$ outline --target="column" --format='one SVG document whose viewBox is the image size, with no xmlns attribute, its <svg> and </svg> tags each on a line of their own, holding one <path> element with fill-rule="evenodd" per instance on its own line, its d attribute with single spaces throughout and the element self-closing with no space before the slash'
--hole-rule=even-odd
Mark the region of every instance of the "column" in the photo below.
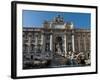
<svg viewBox="0 0 100 80">
<path fill-rule="evenodd" d="M 29 36 L 28 40 L 28 44 L 27 42 L 28 48 L 28 55 L 30 52 L 30 44 L 31 46 L 30 41 L 31 40 Z"/>
<path fill-rule="evenodd" d="M 28 35 L 28 42 L 26 43 L 27 45 L 27 55 L 26 55 L 29 59 L 30 57 L 30 48 L 31 42 L 30 44 L 31 40 L 31 39 Z"/>
<path fill-rule="evenodd" d="M 37 36 L 36 34 L 35 41 L 35 54 L 37 51 L 37 44 L 38 38 L 37 40 Z"/>
<path fill-rule="evenodd" d="M 40 34 L 42 34 L 41 37 L 41 44 L 42 48 L 41 46 L 41 50 L 43 53 L 43 48 L 44 38 L 43 40 L 44 37 L 42 33 Z"/>
<path fill-rule="evenodd" d="M 42 53 L 46 52 L 45 51 L 45 36 L 46 35 L 42 34 Z"/>
<path fill-rule="evenodd" d="M 48 27 L 52 28 L 52 22 L 50 22 L 50 26 Z"/>
<path fill-rule="evenodd" d="M 44 37 L 42 33 L 41 38 L 41 43 L 43 46 L 43 37 Z"/>
<path fill-rule="evenodd" d="M 68 50 L 68 34 L 66 34 L 66 53 Z"/>
<path fill-rule="evenodd" d="M 75 52 L 75 48 L 74 41 L 74 35 L 72 33 L 72 51 Z"/>
<path fill-rule="evenodd" d="M 79 50 L 78 51 L 80 52 L 80 35 L 78 38 L 78 48 Z"/>
<path fill-rule="evenodd" d="M 52 51 L 52 33 L 50 36 L 50 51 Z"/>
<path fill-rule="evenodd" d="M 84 36 L 84 51 L 86 51 L 86 38 Z"/>
<path fill-rule="evenodd" d="M 64 37 L 65 39 L 65 52 L 64 56 L 67 57 L 66 46 L 66 33 Z"/>
<path fill-rule="evenodd" d="M 66 52 L 66 34 L 64 35 L 65 41 L 65 54 Z"/>
<path fill-rule="evenodd" d="M 28 42 L 26 43 L 28 47 L 27 48 L 27 55 L 26 55 L 29 59 L 30 57 L 30 49 L 31 43 L 30 44 L 31 40 L 31 39 L 28 35 Z"/>
</svg>

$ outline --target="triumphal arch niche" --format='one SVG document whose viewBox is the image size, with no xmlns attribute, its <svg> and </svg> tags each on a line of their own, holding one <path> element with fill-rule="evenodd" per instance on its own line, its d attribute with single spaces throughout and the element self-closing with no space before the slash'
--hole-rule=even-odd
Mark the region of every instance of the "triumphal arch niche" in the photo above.
<svg viewBox="0 0 100 80">
<path fill-rule="evenodd" d="M 45 31 L 43 32 L 46 34 L 50 34 L 47 36 L 51 37 L 49 38 L 50 40 L 48 44 L 50 51 L 52 51 L 54 54 L 57 53 L 60 55 L 64 55 L 65 54 L 69 51 L 73 51 L 74 53 L 75 49 L 75 45 L 74 34 L 74 26 L 72 22 L 64 22 L 64 19 L 59 15 L 56 17 L 51 21 L 45 21 L 43 26 L 44 26 Z M 48 39 L 45 40 L 45 46 L 48 41 Z M 47 46 L 44 48 L 49 48 Z M 45 35 L 44 36 L 45 38 Z"/>
</svg>

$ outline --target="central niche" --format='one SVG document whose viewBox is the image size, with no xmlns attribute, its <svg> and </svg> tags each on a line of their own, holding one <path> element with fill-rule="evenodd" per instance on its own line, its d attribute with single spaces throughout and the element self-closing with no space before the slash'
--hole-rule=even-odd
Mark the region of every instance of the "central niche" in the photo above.
<svg viewBox="0 0 100 80">
<path fill-rule="evenodd" d="M 63 52 L 63 48 L 62 43 L 63 45 L 63 40 L 61 36 L 57 36 L 55 39 L 55 52 L 59 54 L 62 52 Z"/>
</svg>

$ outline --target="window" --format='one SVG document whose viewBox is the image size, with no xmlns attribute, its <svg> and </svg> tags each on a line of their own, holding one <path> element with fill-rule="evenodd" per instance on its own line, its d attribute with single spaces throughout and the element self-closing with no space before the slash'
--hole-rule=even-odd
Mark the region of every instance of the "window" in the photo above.
<svg viewBox="0 0 100 80">
<path fill-rule="evenodd" d="M 50 51 L 50 45 L 51 44 L 47 43 L 45 45 L 45 51 Z"/>
<path fill-rule="evenodd" d="M 41 45 L 39 44 L 38 43 L 37 50 L 40 54 L 41 52 Z"/>
<path fill-rule="evenodd" d="M 32 37 L 32 33 L 28 33 L 28 37 Z"/>
<path fill-rule="evenodd" d="M 39 39 L 41 39 L 41 35 L 39 33 L 38 38 Z"/>
<path fill-rule="evenodd" d="M 31 51 L 34 51 L 35 46 L 33 45 L 31 45 Z"/>
<path fill-rule="evenodd" d="M 25 44 L 23 46 L 23 51 L 27 51 L 28 46 Z"/>
</svg>

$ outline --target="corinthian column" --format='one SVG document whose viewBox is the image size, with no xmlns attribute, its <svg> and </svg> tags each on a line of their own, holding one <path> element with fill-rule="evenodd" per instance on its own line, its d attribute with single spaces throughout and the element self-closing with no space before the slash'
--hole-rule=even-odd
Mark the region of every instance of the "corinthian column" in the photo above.
<svg viewBox="0 0 100 80">
<path fill-rule="evenodd" d="M 84 36 L 84 51 L 86 51 L 86 38 Z"/>
<path fill-rule="evenodd" d="M 52 35 L 50 35 L 50 51 L 52 51 Z"/>
<path fill-rule="evenodd" d="M 42 53 L 46 52 L 45 51 L 45 36 L 46 35 L 42 34 Z"/>
<path fill-rule="evenodd" d="M 80 53 L 80 35 L 78 38 L 78 50 Z"/>
<path fill-rule="evenodd" d="M 65 41 L 65 54 L 66 52 L 66 34 L 64 35 Z"/>
<path fill-rule="evenodd" d="M 66 34 L 64 35 L 65 41 L 65 52 L 64 56 L 66 57 L 67 56 L 66 47 Z"/>
<path fill-rule="evenodd" d="M 30 49 L 31 43 L 31 38 L 29 36 L 27 45 L 28 47 L 28 55 L 30 53 Z"/>
<path fill-rule="evenodd" d="M 75 52 L 75 48 L 74 41 L 74 35 L 72 33 L 72 48 L 73 52 Z"/>
</svg>

